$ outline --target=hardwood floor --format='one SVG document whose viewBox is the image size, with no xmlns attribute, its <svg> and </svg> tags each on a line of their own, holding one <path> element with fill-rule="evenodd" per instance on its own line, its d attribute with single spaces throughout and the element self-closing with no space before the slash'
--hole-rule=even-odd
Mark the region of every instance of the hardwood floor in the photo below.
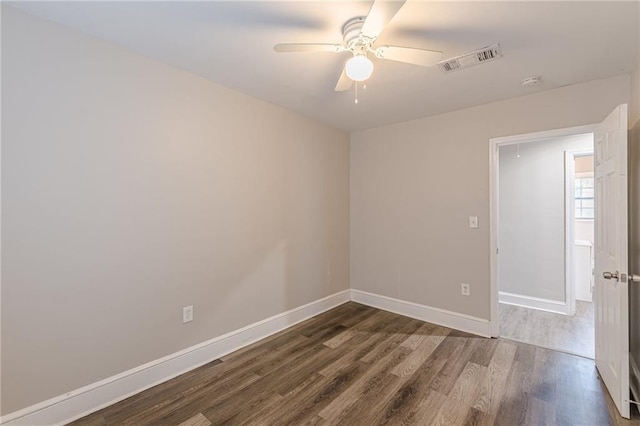
<svg viewBox="0 0 640 426">
<path fill-rule="evenodd" d="M 499 304 L 500 328 L 500 336 L 505 338 L 571 353 L 594 359 L 595 355 L 594 310 L 593 303 L 580 301 L 576 301 L 576 315 L 572 316 L 553 313 L 511 305 Z"/>
<path fill-rule="evenodd" d="M 563 353 L 499 339 L 487 339 L 350 302 L 238 351 L 72 423 L 76 425 L 170 425 L 193 426 L 224 425 L 505 425 L 598 425 L 637 424 L 638 415 L 632 423 L 619 417 L 598 378 L 592 360 Z"/>
</svg>

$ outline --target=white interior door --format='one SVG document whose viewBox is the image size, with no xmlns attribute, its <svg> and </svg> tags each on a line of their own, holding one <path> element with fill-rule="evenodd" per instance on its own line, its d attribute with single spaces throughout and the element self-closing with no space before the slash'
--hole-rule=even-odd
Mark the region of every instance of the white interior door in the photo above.
<svg viewBox="0 0 640 426">
<path fill-rule="evenodd" d="M 619 105 L 595 130 L 595 286 L 594 298 L 595 316 L 596 364 L 601 377 L 621 415 L 626 418 L 630 416 L 629 393 L 629 355 L 628 269 L 628 253 L 627 182 L 627 104 Z"/>
</svg>

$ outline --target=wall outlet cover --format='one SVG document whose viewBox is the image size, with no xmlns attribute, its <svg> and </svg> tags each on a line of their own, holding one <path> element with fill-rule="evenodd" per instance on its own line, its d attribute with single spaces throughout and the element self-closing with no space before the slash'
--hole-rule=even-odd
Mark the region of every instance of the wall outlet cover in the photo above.
<svg viewBox="0 0 640 426">
<path fill-rule="evenodd" d="M 461 294 L 465 296 L 470 296 L 470 285 L 465 283 L 461 283 Z"/>
</svg>

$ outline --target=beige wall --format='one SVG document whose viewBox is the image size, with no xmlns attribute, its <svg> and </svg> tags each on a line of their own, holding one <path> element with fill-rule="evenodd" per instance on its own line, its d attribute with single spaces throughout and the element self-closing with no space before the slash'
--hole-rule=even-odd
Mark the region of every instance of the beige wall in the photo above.
<svg viewBox="0 0 640 426">
<path fill-rule="evenodd" d="M 581 156 L 575 157 L 575 173 L 584 173 L 593 174 L 594 170 L 594 155 L 587 155 L 585 156 Z"/>
<path fill-rule="evenodd" d="M 487 319 L 490 315 L 489 260 L 489 138 L 596 123 L 604 119 L 615 106 L 629 101 L 629 76 L 619 76 L 532 94 L 526 96 L 403 123 L 351 133 L 351 284 L 354 288 Z M 468 229 L 468 218 L 471 214 L 479 216 L 480 229 Z M 460 296 L 461 282 L 471 283 L 471 297 Z"/>
<path fill-rule="evenodd" d="M 349 288 L 349 135 L 146 58 L 25 15 L 3 5 L 2 20 L 2 414 L 9 413 L 333 293 Z M 195 321 L 184 326 L 181 320 L 182 306 L 195 306 Z"/>
<path fill-rule="evenodd" d="M 518 295 L 565 302 L 565 150 L 593 150 L 593 134 L 583 134 L 520 144 L 503 146 L 499 150 L 499 233 L 500 261 L 498 273 L 499 290 Z"/>
</svg>

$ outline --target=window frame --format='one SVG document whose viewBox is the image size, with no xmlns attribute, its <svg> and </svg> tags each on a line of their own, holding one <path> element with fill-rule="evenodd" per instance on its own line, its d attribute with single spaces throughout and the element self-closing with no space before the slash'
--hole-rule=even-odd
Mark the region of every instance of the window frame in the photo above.
<svg viewBox="0 0 640 426">
<path fill-rule="evenodd" d="M 577 220 L 594 220 L 595 212 L 595 202 L 594 198 L 595 184 L 593 174 L 586 175 L 586 174 L 582 176 L 575 175 L 574 180 L 574 192 L 573 196 L 574 200 L 574 218 Z M 584 207 L 582 202 L 586 200 L 591 200 L 592 207 Z M 584 196 L 582 191 L 586 189 L 587 190 L 591 189 L 592 196 Z M 585 180 L 591 180 L 591 186 L 584 186 L 583 184 Z M 591 210 L 591 215 L 585 215 L 584 212 Z M 580 196 L 576 195 L 580 190 Z"/>
</svg>

